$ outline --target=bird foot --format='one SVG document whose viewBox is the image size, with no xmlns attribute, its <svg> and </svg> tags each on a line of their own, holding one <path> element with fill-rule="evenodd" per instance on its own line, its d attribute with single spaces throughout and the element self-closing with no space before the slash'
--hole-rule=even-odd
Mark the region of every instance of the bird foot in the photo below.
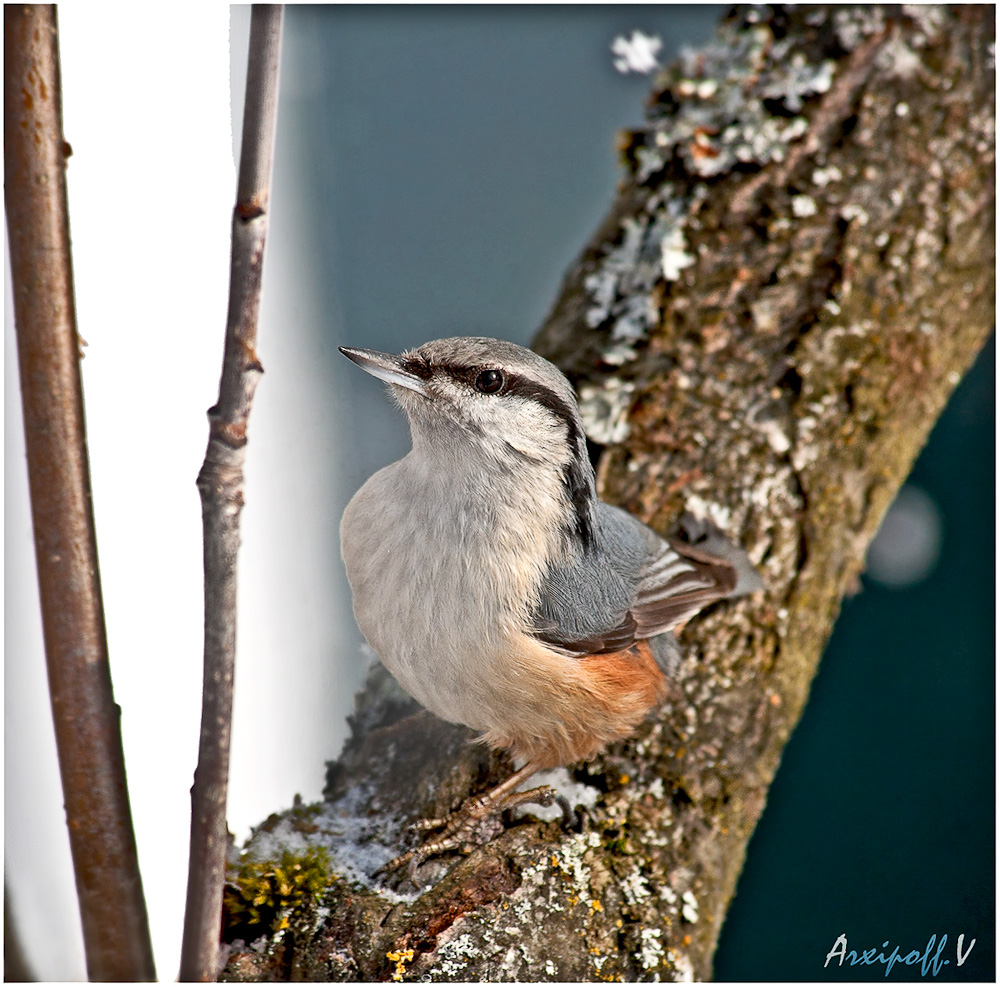
<svg viewBox="0 0 1000 987">
<path fill-rule="evenodd" d="M 411 827 L 420 831 L 443 830 L 440 834 L 419 847 L 395 858 L 382 867 L 379 871 L 386 872 L 408 865 L 408 875 L 413 885 L 418 886 L 417 870 L 422 863 L 431 857 L 454 851 L 467 855 L 490 841 L 502 831 L 503 823 L 499 814 L 527 803 L 548 806 L 558 802 L 568 826 L 575 815 L 567 800 L 550 786 L 541 786 L 527 791 L 503 793 L 496 791 L 466 799 L 457 811 L 445 817 L 421 820 Z"/>
</svg>

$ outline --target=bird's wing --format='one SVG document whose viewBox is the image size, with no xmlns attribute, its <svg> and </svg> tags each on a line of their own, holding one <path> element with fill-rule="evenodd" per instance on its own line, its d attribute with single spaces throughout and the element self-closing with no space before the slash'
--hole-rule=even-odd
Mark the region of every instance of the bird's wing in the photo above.
<svg viewBox="0 0 1000 987">
<path fill-rule="evenodd" d="M 619 509 L 599 503 L 596 549 L 550 569 L 544 581 L 534 619 L 534 632 L 545 644 L 567 655 L 579 656 L 623 650 L 638 641 L 666 633 L 715 601 L 759 588 L 759 578 L 743 552 L 716 529 L 690 518 L 683 519 L 679 530 L 690 541 L 677 536 L 665 541 L 636 518 Z"/>
<path fill-rule="evenodd" d="M 737 573 L 732 564 L 723 557 L 710 554 L 676 538 L 663 542 L 659 553 L 651 558 L 636 587 L 636 595 L 630 610 L 636 622 L 636 639 L 652 637 L 682 624 L 709 605 L 730 595 L 737 585 Z"/>
<path fill-rule="evenodd" d="M 540 622 L 536 624 L 534 635 L 552 650 L 570 657 L 582 657 L 594 654 L 603 654 L 623 651 L 641 639 L 636 634 L 636 623 L 626 614 L 624 619 L 617 625 L 582 636 L 578 633 L 567 633 L 564 628 L 553 622 Z"/>
</svg>

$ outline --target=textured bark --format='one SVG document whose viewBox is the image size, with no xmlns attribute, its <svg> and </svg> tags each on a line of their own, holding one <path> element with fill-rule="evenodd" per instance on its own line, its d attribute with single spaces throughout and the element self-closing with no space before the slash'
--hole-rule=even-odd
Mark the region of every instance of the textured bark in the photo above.
<svg viewBox="0 0 1000 987">
<path fill-rule="evenodd" d="M 590 436 L 601 449 L 598 473 L 602 493 L 662 530 L 685 508 L 708 515 L 744 543 L 765 577 L 767 593 L 719 608 L 692 623 L 681 637 L 686 656 L 672 699 L 635 737 L 572 771 L 576 794 L 589 804 L 577 833 L 529 818 L 470 856 L 425 864 L 419 895 L 400 876 L 371 878 L 373 868 L 412 842 L 401 826 L 427 815 L 443 813 L 500 778 L 500 760 L 468 742 L 470 733 L 420 712 L 377 670 L 359 700 L 351 740 L 329 774 L 326 803 L 273 817 L 256 832 L 248 856 L 262 873 L 284 851 L 284 872 L 311 847 L 326 846 L 322 892 L 276 894 L 252 913 L 245 908 L 246 872 L 227 890 L 227 978 L 555 980 L 708 978 L 718 935 L 781 752 L 799 717 L 842 598 L 857 582 L 868 543 L 954 387 L 990 334 L 994 310 L 994 85 L 992 8 L 798 8 L 736 11 L 707 49 L 686 56 L 658 81 L 645 128 L 622 138 L 629 170 L 608 216 L 569 273 L 535 345 L 577 383 Z"/>
</svg>

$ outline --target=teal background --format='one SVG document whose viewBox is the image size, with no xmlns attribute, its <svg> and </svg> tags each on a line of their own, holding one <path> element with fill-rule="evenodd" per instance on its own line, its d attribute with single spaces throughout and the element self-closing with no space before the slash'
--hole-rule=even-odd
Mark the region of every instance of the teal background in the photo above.
<svg viewBox="0 0 1000 987">
<path fill-rule="evenodd" d="M 885 980 L 883 965 L 817 969 L 816 956 L 824 957 L 842 932 L 858 953 L 889 941 L 888 951 L 923 951 L 931 935 L 950 937 L 942 956 L 950 959 L 936 980 L 990 981 L 995 979 L 995 669 L 995 518 L 995 340 L 991 342 L 956 391 L 909 478 L 934 498 L 942 512 L 945 534 L 940 562 L 926 580 L 906 590 L 892 590 L 865 579 L 862 593 L 846 601 L 821 664 L 803 719 L 788 745 L 752 844 L 716 957 L 716 976 L 723 980 Z M 955 943 L 960 933 L 977 941 L 961 970 L 955 966 Z M 889 979 L 918 979 L 919 967 L 894 966 Z"/>
<path fill-rule="evenodd" d="M 616 74 L 608 47 L 615 36 L 639 28 L 664 38 L 666 60 L 682 45 L 707 41 L 721 7 L 327 7 L 289 6 L 284 71 L 295 75 L 283 93 L 277 167 L 292 175 L 312 219 L 303 227 L 303 281 L 329 316 L 318 344 L 343 426 L 352 436 L 350 456 L 336 463 L 344 503 L 367 476 L 408 449 L 407 430 L 380 391 L 335 353 L 339 343 L 395 350 L 448 334 L 487 334 L 528 343 L 557 292 L 560 278 L 609 205 L 618 175 L 613 144 L 616 131 L 639 123 L 648 80 Z M 883 945 L 922 950 L 931 934 L 949 935 L 948 957 L 958 934 L 978 940 L 964 967 L 946 966 L 937 979 L 994 979 L 994 647 L 995 359 L 992 344 L 960 387 L 914 470 L 912 481 L 932 496 L 943 513 L 944 551 L 931 577 L 905 591 L 866 582 L 862 593 L 846 602 L 800 726 L 788 746 L 718 947 L 716 976 L 726 980 L 883 979 L 883 967 L 823 969 L 823 960 L 841 932 L 859 950 Z M 888 979 L 910 980 L 913 969 L 899 965 Z"/>
</svg>

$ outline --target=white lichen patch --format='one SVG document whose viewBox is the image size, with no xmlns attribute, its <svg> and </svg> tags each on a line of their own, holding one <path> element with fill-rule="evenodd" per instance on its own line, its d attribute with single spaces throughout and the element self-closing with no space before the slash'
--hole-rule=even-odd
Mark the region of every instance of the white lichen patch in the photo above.
<svg viewBox="0 0 1000 987">
<path fill-rule="evenodd" d="M 903 79 L 907 79 L 918 75 L 922 64 L 920 56 L 901 40 L 897 38 L 893 38 L 887 41 L 879 55 L 879 65 L 891 74 Z"/>
<path fill-rule="evenodd" d="M 836 395 L 826 394 L 818 401 L 808 405 L 805 413 L 796 420 L 797 434 L 795 443 L 790 455 L 794 469 L 801 471 L 819 458 L 819 444 L 814 442 L 813 439 L 821 423 L 825 423 L 828 419 L 831 408 L 837 403 Z"/>
<path fill-rule="evenodd" d="M 592 841 L 582 835 L 570 838 L 554 852 L 537 859 L 528 853 L 519 886 L 494 909 L 469 912 L 439 935 L 432 970 L 423 979 L 467 979 L 474 968 L 478 978 L 492 982 L 536 981 L 542 977 L 556 980 L 561 975 L 560 965 L 555 956 L 569 956 L 572 961 L 587 964 L 599 953 L 595 948 L 589 949 L 575 927 L 575 917 L 567 913 L 583 913 L 588 908 L 595 912 L 595 903 L 588 886 L 590 870 L 582 860 Z M 573 961 L 570 955 L 577 945 L 582 955 Z"/>
<path fill-rule="evenodd" d="M 858 6 L 838 9 L 834 14 L 834 27 L 839 42 L 847 50 L 854 50 L 867 38 L 882 32 L 885 27 L 885 12 L 876 4 L 869 7 Z"/>
<path fill-rule="evenodd" d="M 685 508 L 699 519 L 708 519 L 721 529 L 728 529 L 732 519 L 731 509 L 714 501 L 709 501 L 697 494 L 691 494 L 686 498 Z"/>
<path fill-rule="evenodd" d="M 655 777 L 647 787 L 646 791 L 652 798 L 658 802 L 665 800 L 665 794 L 664 783 L 662 777 Z"/>
<path fill-rule="evenodd" d="M 808 130 L 808 123 L 804 117 L 796 117 L 787 121 L 781 118 L 770 117 L 762 121 L 759 125 L 731 126 L 723 132 L 722 139 L 730 143 L 735 161 L 747 163 L 766 163 L 783 161 L 786 155 L 788 145 L 803 135 Z"/>
<path fill-rule="evenodd" d="M 575 834 L 560 845 L 551 856 L 550 864 L 567 878 L 572 897 L 582 900 L 590 900 L 589 887 L 591 868 L 584 860 L 584 856 L 590 846 L 588 835 Z"/>
<path fill-rule="evenodd" d="M 818 167 L 814 169 L 811 176 L 813 184 L 819 187 L 824 187 L 832 182 L 836 182 L 841 180 L 843 176 L 839 168 L 835 165 L 831 165 L 826 167 Z"/>
<path fill-rule="evenodd" d="M 658 312 L 651 291 L 638 292 L 620 299 L 614 309 L 615 318 L 612 327 L 612 340 L 634 341 L 645 337 L 655 324 Z"/>
<path fill-rule="evenodd" d="M 437 961 L 436 966 L 437 970 L 446 977 L 455 977 L 464 971 L 474 961 L 479 958 L 479 950 L 472 936 L 465 933 L 439 943 L 436 952 Z"/>
<path fill-rule="evenodd" d="M 659 890 L 659 897 L 670 905 L 673 906 L 677 904 L 678 898 L 673 889 L 668 885 L 663 885 Z"/>
<path fill-rule="evenodd" d="M 665 960 L 665 951 L 661 941 L 662 933 L 659 929 L 642 928 L 640 932 L 640 949 L 637 957 L 642 968 L 648 970 L 658 968 Z"/>
<path fill-rule="evenodd" d="M 661 257 L 663 276 L 668 283 L 677 280 L 683 269 L 689 267 L 695 263 L 695 256 L 688 252 L 684 234 L 680 225 L 671 228 L 661 241 Z"/>
<path fill-rule="evenodd" d="M 526 853 L 519 887 L 500 903 L 498 911 L 470 912 L 440 935 L 435 953 L 433 979 L 465 979 L 474 967 L 486 980 L 507 982 L 537 980 L 541 973 L 547 978 L 559 977 L 560 969 L 554 958 L 554 937 L 570 936 L 569 943 L 578 942 L 591 969 L 597 972 L 614 953 L 594 947 L 589 948 L 575 928 L 576 917 L 603 911 L 602 903 L 591 886 L 592 872 L 586 858 L 591 849 L 602 846 L 601 833 L 590 832 L 566 837 L 560 845 L 540 858 Z"/>
<path fill-rule="evenodd" d="M 579 408 L 585 431 L 590 439 L 599 445 L 609 445 L 622 442 L 629 434 L 628 416 L 635 387 L 634 383 L 616 378 L 609 378 L 599 386 L 584 383 L 579 390 Z"/>
<path fill-rule="evenodd" d="M 633 360 L 637 357 L 638 353 L 632 343 L 622 340 L 612 342 L 612 344 L 602 349 L 601 354 L 601 358 L 604 363 L 610 366 L 621 366 Z"/>
<path fill-rule="evenodd" d="M 810 195 L 800 194 L 792 197 L 791 204 L 793 214 L 799 218 L 807 218 L 817 214 L 818 208 L 816 202 Z"/>
<path fill-rule="evenodd" d="M 818 64 L 810 64 L 802 53 L 796 53 L 786 67 L 786 71 L 763 88 L 764 97 L 771 99 L 782 99 L 786 108 L 793 113 L 798 113 L 803 107 L 805 98 L 827 92 L 832 84 L 836 64 L 831 60 L 826 60 Z"/>
<path fill-rule="evenodd" d="M 829 90 L 835 75 L 835 63 L 830 60 L 811 62 L 804 54 L 793 50 L 791 39 L 776 40 L 764 25 L 756 30 L 723 31 L 723 37 L 698 50 L 682 49 L 677 75 L 670 88 L 675 104 L 661 118 L 654 112 L 645 141 L 635 155 L 642 163 L 637 177 L 643 181 L 665 165 L 672 156 L 679 154 L 690 172 L 708 178 L 730 171 L 737 162 L 766 163 L 783 160 L 789 143 L 801 137 L 809 124 L 800 116 L 789 122 L 789 114 L 797 115 L 808 100 Z M 774 104 L 782 104 L 783 112 L 774 113 Z"/>
<path fill-rule="evenodd" d="M 682 901 L 681 915 L 687 922 L 696 923 L 699 918 L 699 911 L 697 899 L 690 890 L 683 892 Z"/>
<path fill-rule="evenodd" d="M 679 953 L 671 949 L 667 954 L 670 964 L 673 968 L 674 972 L 673 982 L 684 983 L 691 983 L 695 982 L 694 971 L 692 961 L 688 955 Z"/>
<path fill-rule="evenodd" d="M 787 481 L 784 471 L 763 473 L 750 494 L 752 502 L 757 508 L 772 509 L 786 497 Z M 795 462 L 793 454 L 793 463 Z"/>
<path fill-rule="evenodd" d="M 614 303 L 619 294 L 619 283 L 635 269 L 642 249 L 646 225 L 629 216 L 622 224 L 622 238 L 620 243 L 609 251 L 603 259 L 599 270 L 585 279 L 585 286 L 591 297 L 592 306 L 586 314 L 586 321 L 591 328 L 600 325 L 609 318 Z"/>
<path fill-rule="evenodd" d="M 811 416 L 803 416 L 797 421 L 798 435 L 796 443 L 791 452 L 791 460 L 794 468 L 800 472 L 817 460 L 819 453 L 819 447 L 811 441 L 817 423 L 815 418 Z"/>
<path fill-rule="evenodd" d="M 841 208 L 840 213 L 843 218 L 848 221 L 857 221 L 860 226 L 866 226 L 869 221 L 869 216 L 866 210 L 860 204 L 850 203 Z"/>
<path fill-rule="evenodd" d="M 645 216 L 626 218 L 622 223 L 619 241 L 608 248 L 597 269 L 585 278 L 584 285 L 591 302 L 585 314 L 586 323 L 593 328 L 609 324 L 612 345 L 624 342 L 630 344 L 645 337 L 658 320 L 658 310 L 654 298 L 654 290 L 659 282 L 676 280 L 682 270 L 694 263 L 694 255 L 688 252 L 683 229 L 689 201 L 675 197 L 667 185 L 648 203 Z"/>
<path fill-rule="evenodd" d="M 676 90 L 679 95 L 690 98 L 695 97 L 702 100 L 711 99 L 717 92 L 720 83 L 715 79 L 680 79 L 676 84 Z"/>
<path fill-rule="evenodd" d="M 686 736 L 690 737 L 694 735 L 698 724 L 698 714 L 694 705 L 689 704 L 684 707 L 682 714 Z"/>
<path fill-rule="evenodd" d="M 761 418 L 754 421 L 755 426 L 762 432 L 772 450 L 779 455 L 786 453 L 791 448 L 791 440 L 781 423 L 773 418 Z"/>
<path fill-rule="evenodd" d="M 623 879 L 620 885 L 623 896 L 628 904 L 635 905 L 651 897 L 652 893 L 647 880 L 637 867 Z"/>
<path fill-rule="evenodd" d="M 938 4 L 903 4 L 902 9 L 904 14 L 916 22 L 928 39 L 935 39 L 947 23 L 947 15 L 943 6 Z"/>
<path fill-rule="evenodd" d="M 660 67 L 657 57 L 662 48 L 662 41 L 657 35 L 647 35 L 642 31 L 634 30 L 629 37 L 617 36 L 612 42 L 610 47 L 614 56 L 613 63 L 615 69 L 622 74 L 634 73 L 649 74 Z"/>
</svg>

